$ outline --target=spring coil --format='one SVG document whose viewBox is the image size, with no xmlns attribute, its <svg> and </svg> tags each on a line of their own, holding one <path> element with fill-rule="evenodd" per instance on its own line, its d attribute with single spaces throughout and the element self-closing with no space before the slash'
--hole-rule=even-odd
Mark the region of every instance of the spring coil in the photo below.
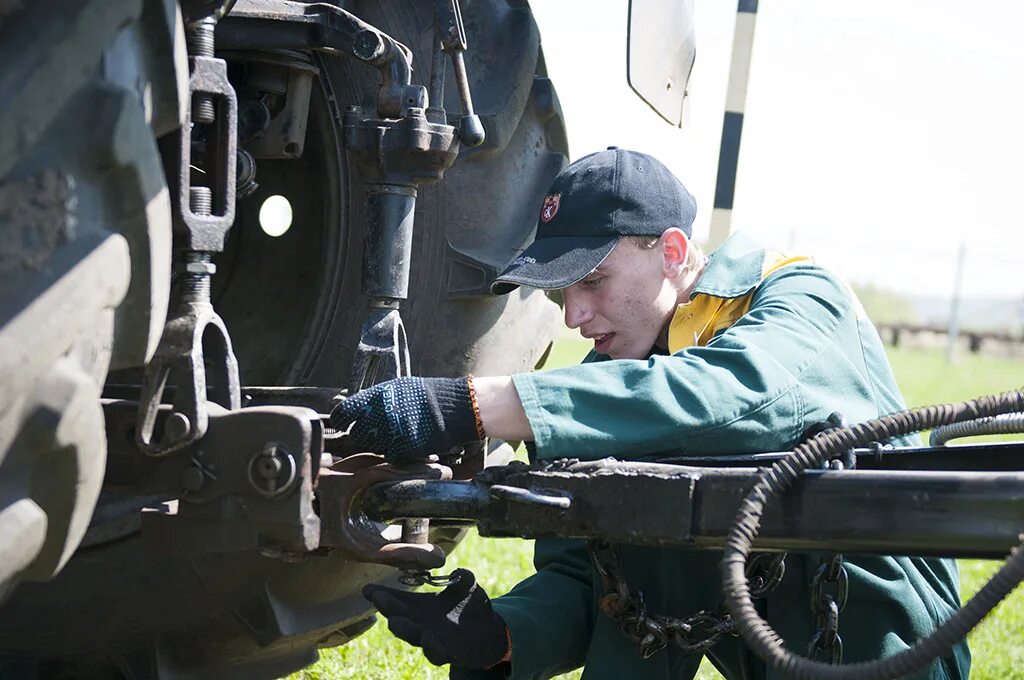
<svg viewBox="0 0 1024 680">
<path fill-rule="evenodd" d="M 960 438 L 972 436 L 998 434 L 1017 434 L 1024 433 L 1024 413 L 1013 413 L 977 420 L 951 424 L 938 427 L 931 432 L 929 442 L 930 446 L 943 446 L 949 441 Z"/>
<path fill-rule="evenodd" d="M 874 661 L 835 666 L 800 657 L 786 650 L 780 637 L 758 613 L 751 598 L 745 569 L 766 505 L 790 488 L 804 470 L 821 467 L 822 463 L 848 449 L 939 426 L 1024 411 L 1024 392 L 1016 391 L 983 397 L 963 403 L 932 406 L 900 412 L 853 426 L 826 431 L 797 446 L 790 455 L 760 473 L 757 481 L 742 502 L 727 540 L 721 565 L 725 603 L 741 635 L 753 651 L 769 665 L 788 677 L 811 680 L 887 680 L 906 675 L 925 667 L 934 659 L 949 655 L 954 645 L 966 636 L 1024 577 L 1024 551 L 1017 547 L 1003 566 L 975 596 L 930 635 L 894 656 Z"/>
</svg>

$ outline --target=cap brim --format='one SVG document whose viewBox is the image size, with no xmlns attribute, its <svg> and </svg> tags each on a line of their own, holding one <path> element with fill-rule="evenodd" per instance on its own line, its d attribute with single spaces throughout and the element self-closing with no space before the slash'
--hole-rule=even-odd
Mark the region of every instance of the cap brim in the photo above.
<svg viewBox="0 0 1024 680">
<path fill-rule="evenodd" d="M 561 289 L 576 283 L 601 264 L 617 243 L 619 236 L 596 236 L 592 237 L 551 237 L 537 240 L 522 253 L 490 286 L 491 292 L 496 295 L 508 294 L 520 285 L 543 289 Z"/>
</svg>

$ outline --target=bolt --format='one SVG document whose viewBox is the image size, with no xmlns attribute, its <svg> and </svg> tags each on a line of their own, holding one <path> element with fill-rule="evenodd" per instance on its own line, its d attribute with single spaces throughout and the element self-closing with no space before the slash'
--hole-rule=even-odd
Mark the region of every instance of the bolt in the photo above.
<svg viewBox="0 0 1024 680">
<path fill-rule="evenodd" d="M 282 468 L 282 463 L 273 453 L 266 451 L 260 458 L 257 463 L 257 471 L 259 475 L 268 480 L 277 478 Z"/>
<path fill-rule="evenodd" d="M 191 424 L 189 419 L 185 414 L 178 412 L 173 412 L 168 417 L 164 425 L 164 439 L 169 443 L 181 441 L 189 435 L 191 430 Z"/>
<path fill-rule="evenodd" d="M 210 298 L 211 275 L 215 269 L 211 262 L 211 254 L 203 251 L 185 251 L 183 271 L 180 280 L 180 291 L 184 300 L 192 302 L 208 302 Z M 191 186 L 189 192 L 189 207 L 192 213 L 201 216 L 211 215 L 212 210 L 212 191 L 209 187 L 201 186 Z"/>
<path fill-rule="evenodd" d="M 201 186 L 190 186 L 189 201 L 191 211 L 195 214 L 205 216 L 210 215 L 212 211 L 212 191 L 209 187 Z"/>
<path fill-rule="evenodd" d="M 186 26 L 186 45 L 190 55 L 198 57 L 214 57 L 215 53 L 214 43 L 216 21 L 213 16 L 207 16 Z M 192 96 L 191 117 L 192 122 L 208 124 L 215 120 L 215 110 L 212 96 L 205 92 L 197 92 Z"/>
<path fill-rule="evenodd" d="M 202 470 L 198 467 L 193 465 L 188 467 L 181 472 L 180 481 L 183 489 L 189 492 L 196 493 L 200 491 L 205 484 L 206 477 Z"/>
<path fill-rule="evenodd" d="M 294 458 L 283 446 L 273 443 L 268 443 L 263 450 L 250 458 L 248 468 L 248 477 L 250 484 L 255 491 L 266 498 L 275 498 L 287 492 L 293 485 L 297 477 L 297 464 Z"/>
<path fill-rule="evenodd" d="M 182 268 L 183 272 L 180 276 L 180 291 L 183 300 L 190 302 L 210 302 L 211 278 L 209 266 L 213 266 L 211 262 L 211 253 L 202 251 L 185 251 L 184 255 L 185 261 Z"/>
</svg>

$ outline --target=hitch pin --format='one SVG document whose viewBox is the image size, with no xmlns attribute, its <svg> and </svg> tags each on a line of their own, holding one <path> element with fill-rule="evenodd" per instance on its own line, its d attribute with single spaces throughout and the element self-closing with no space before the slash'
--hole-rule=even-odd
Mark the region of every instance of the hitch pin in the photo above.
<svg viewBox="0 0 1024 680">
<path fill-rule="evenodd" d="M 444 587 L 459 581 L 458 577 L 450 575 L 433 575 L 429 571 L 420 569 L 403 569 L 398 579 L 401 584 L 411 586 L 428 585 L 438 587 Z M 428 542 L 429 534 L 429 519 L 420 518 L 403 519 L 401 539 L 401 543 L 424 544 Z"/>
</svg>

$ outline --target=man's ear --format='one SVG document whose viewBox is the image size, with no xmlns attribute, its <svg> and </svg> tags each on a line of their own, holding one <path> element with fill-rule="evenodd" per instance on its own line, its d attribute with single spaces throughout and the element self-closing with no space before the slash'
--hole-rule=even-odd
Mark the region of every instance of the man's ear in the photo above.
<svg viewBox="0 0 1024 680">
<path fill-rule="evenodd" d="M 663 272 L 667 278 L 676 278 L 683 272 L 687 259 L 689 240 L 681 229 L 673 227 L 663 232 L 659 240 L 660 249 L 663 257 Z"/>
</svg>

